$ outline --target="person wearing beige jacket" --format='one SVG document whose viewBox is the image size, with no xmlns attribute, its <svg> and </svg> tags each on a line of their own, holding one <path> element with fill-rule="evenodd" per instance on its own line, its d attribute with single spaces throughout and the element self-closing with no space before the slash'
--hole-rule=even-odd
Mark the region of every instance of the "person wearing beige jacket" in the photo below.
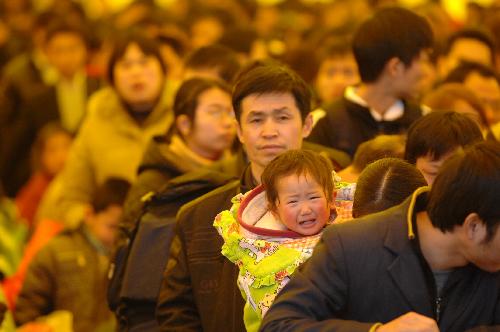
<svg viewBox="0 0 500 332">
<path fill-rule="evenodd" d="M 64 169 L 51 185 L 37 214 L 37 219 L 51 219 L 64 222 L 66 226 L 76 227 L 83 218 L 95 188 L 110 177 L 120 177 L 132 182 L 136 179 L 136 171 L 147 144 L 153 136 L 166 133 L 173 121 L 173 113 L 171 109 L 174 91 L 165 79 L 165 68 L 155 43 L 140 35 L 129 35 L 117 42 L 109 61 L 108 78 L 111 85 L 93 94 L 89 103 L 87 116 L 74 142 Z"/>
</svg>

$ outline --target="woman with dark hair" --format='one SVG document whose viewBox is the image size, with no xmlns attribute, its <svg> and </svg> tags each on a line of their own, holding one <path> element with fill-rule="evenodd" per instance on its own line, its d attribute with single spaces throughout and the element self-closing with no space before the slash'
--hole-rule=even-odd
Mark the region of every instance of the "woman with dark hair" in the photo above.
<svg viewBox="0 0 500 332">
<path fill-rule="evenodd" d="M 175 122 L 166 135 L 157 136 L 152 139 L 145 153 L 138 171 L 138 178 L 136 183 L 132 188 L 125 205 L 124 224 L 133 224 L 141 210 L 142 204 L 140 198 L 146 193 L 157 190 L 169 180 L 185 173 L 210 166 L 217 161 L 223 162 L 232 157 L 230 150 L 236 134 L 236 125 L 231 100 L 230 88 L 224 82 L 203 78 L 194 78 L 184 82 L 180 87 L 176 95 L 173 107 Z"/>
<path fill-rule="evenodd" d="M 156 41 L 134 32 L 117 39 L 110 57 L 107 74 L 110 85 L 94 94 L 89 102 L 87 115 L 76 138 L 65 167 L 60 176 L 52 183 L 48 193 L 50 198 L 44 199 L 38 216 L 62 221 L 68 225 L 75 225 L 80 223 L 96 188 L 108 177 L 120 177 L 131 182 L 135 180 L 138 166 L 147 144 L 153 136 L 165 133 L 173 122 L 173 115 L 170 109 L 173 97 L 165 82 L 165 67 L 162 61 Z"/>
<path fill-rule="evenodd" d="M 400 204 L 418 188 L 427 185 L 426 181 L 420 172 L 414 166 L 403 160 L 398 158 L 382 158 L 368 165 L 362 172 L 358 179 L 354 196 L 353 207 L 352 213 L 354 218 L 361 217 L 365 215 L 385 210 L 393 206 Z"/>
</svg>

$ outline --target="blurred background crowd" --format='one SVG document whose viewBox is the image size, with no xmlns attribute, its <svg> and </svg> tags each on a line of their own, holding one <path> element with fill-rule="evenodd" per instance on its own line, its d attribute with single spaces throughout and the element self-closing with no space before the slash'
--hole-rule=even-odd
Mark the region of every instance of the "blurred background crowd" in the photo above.
<svg viewBox="0 0 500 332">
<path fill-rule="evenodd" d="M 302 77 L 314 92 L 314 114 L 316 120 L 324 116 L 324 106 L 341 97 L 346 87 L 358 84 L 361 80 L 351 46 L 352 37 L 357 28 L 381 6 L 401 5 L 427 18 L 434 32 L 434 45 L 427 53 L 415 92 L 408 98 L 428 109 L 451 109 L 466 114 L 479 125 L 485 139 L 500 140 L 500 1 L 476 1 L 302 0 L 263 1 L 251 0 L 147 0 L 125 1 L 97 0 L 0 0 L 0 268 L 3 286 L 0 299 L 13 311 L 31 259 L 47 241 L 66 226 L 74 228 L 84 220 L 91 235 L 110 247 L 122 212 L 107 208 L 122 206 L 129 186 L 143 175 L 145 186 L 134 197 L 139 197 L 156 184 L 221 160 L 240 158 L 231 103 L 231 87 L 240 68 L 254 60 L 272 59 L 285 63 Z M 147 170 L 159 167 L 156 158 L 162 158 L 162 178 L 147 178 Z M 16 318 L 18 325 L 35 320 L 36 315 L 24 312 Z M 93 264 L 101 277 L 107 264 L 90 263 L 82 257 L 80 265 Z M 92 247 L 104 258 L 109 255 L 109 248 L 98 245 Z M 343 172 L 346 180 L 354 182 L 357 176 L 349 169 Z M 0 329 L 14 328 L 11 316 Z M 350 162 L 338 162 L 337 170 L 345 168 Z M 105 303 L 105 299 L 93 298 L 85 300 Z M 135 208 L 132 203 L 125 205 L 125 210 Z M 29 322 L 24 329 L 37 328 Z M 94 220 L 107 217 L 108 223 Z M 76 330 L 91 331 L 81 326 Z M 103 321 L 111 317 L 102 314 Z"/>
</svg>

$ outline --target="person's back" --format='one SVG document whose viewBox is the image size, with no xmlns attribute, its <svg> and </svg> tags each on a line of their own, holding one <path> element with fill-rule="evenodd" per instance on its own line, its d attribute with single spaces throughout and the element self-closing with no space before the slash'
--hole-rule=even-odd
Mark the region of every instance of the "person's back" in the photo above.
<svg viewBox="0 0 500 332">
<path fill-rule="evenodd" d="M 116 235 L 116 230 L 123 210 L 122 205 L 130 185 L 123 179 L 107 179 L 103 185 L 98 188 L 92 201 L 92 210 L 87 214 L 83 223 L 79 228 L 65 231 L 53 239 L 38 253 L 30 264 L 23 286 L 16 303 L 15 318 L 17 324 L 21 325 L 60 310 L 70 312 L 73 318 L 73 329 L 78 332 L 102 330 L 112 330 L 115 324 L 112 312 L 107 308 L 105 296 L 107 284 L 106 280 L 108 268 L 110 250 Z"/>
<path fill-rule="evenodd" d="M 348 87 L 344 93 L 344 97 L 324 107 L 326 114 L 315 126 L 309 138 L 310 141 L 342 150 L 353 156 L 357 146 L 379 134 L 400 134 L 405 132 L 412 122 L 421 116 L 421 108 L 409 101 L 418 93 L 420 81 L 424 75 L 422 65 L 427 56 L 426 51 L 432 47 L 432 34 L 429 24 L 421 17 L 403 8 L 389 8 L 381 10 L 371 19 L 362 24 L 353 38 L 353 51 L 359 70 L 361 85 Z"/>
</svg>

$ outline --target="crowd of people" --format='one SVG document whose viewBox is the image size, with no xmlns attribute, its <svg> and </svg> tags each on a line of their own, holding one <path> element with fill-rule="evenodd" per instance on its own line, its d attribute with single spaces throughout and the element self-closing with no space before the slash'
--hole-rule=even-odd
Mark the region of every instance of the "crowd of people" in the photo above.
<svg viewBox="0 0 500 332">
<path fill-rule="evenodd" d="M 0 331 L 40 332 L 79 331 L 366 331 L 496 331 L 500 329 L 500 81 L 500 5 L 469 5 L 466 20 L 458 22 L 435 0 L 408 9 L 393 1 L 344 0 L 328 1 L 173 1 L 160 5 L 151 0 L 137 0 L 118 10 L 108 1 L 48 1 L 44 5 L 28 0 L 0 0 Z"/>
</svg>

